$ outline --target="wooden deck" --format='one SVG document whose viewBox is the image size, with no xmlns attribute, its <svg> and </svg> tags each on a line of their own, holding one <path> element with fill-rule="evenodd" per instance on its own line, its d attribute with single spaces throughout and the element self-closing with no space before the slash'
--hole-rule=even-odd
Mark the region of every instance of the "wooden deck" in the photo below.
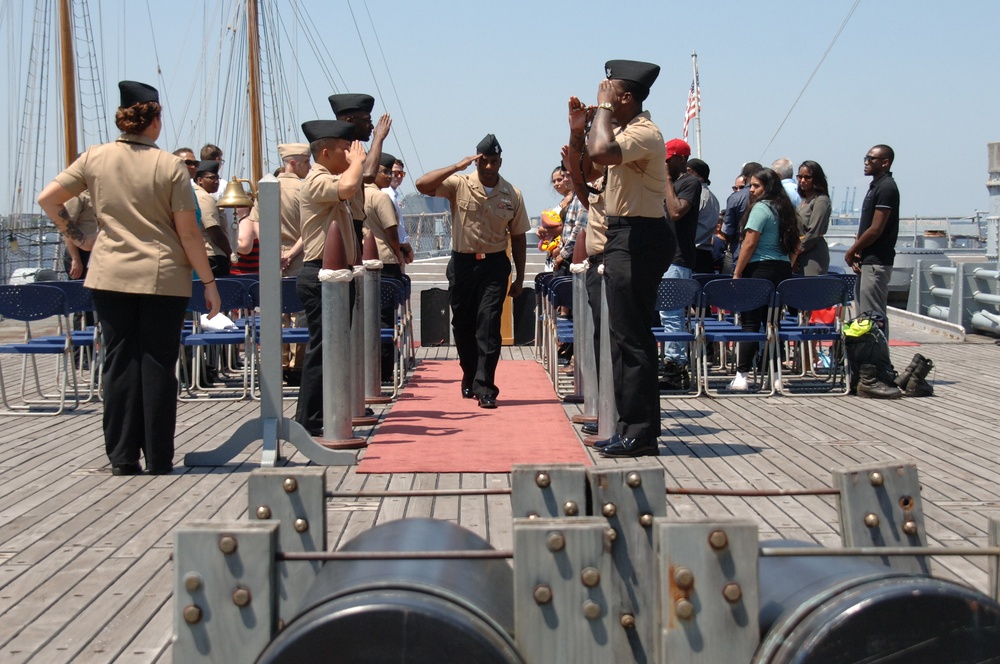
<svg viewBox="0 0 1000 664">
<path fill-rule="evenodd" d="M 167 477 L 111 477 L 104 452 L 99 405 L 54 418 L 0 418 L 0 662 L 170 662 L 173 625 L 171 546 L 174 527 L 191 519 L 245 519 L 247 477 L 259 463 L 259 449 L 224 468 L 179 469 Z M 641 461 L 663 466 L 668 486 L 763 489 L 831 486 L 831 469 L 879 460 L 908 459 L 918 463 L 929 544 L 986 544 L 987 517 L 1000 509 L 997 403 L 1000 399 L 1000 349 L 984 337 L 957 344 L 925 337 L 920 348 L 893 348 L 895 364 L 903 367 L 916 350 L 935 361 L 935 398 L 881 402 L 854 398 L 664 399 L 661 457 Z M 333 548 L 375 524 L 406 517 L 427 516 L 455 521 L 485 537 L 500 549 L 513 546 L 510 504 L 507 496 L 334 500 L 326 514 Z M 739 498 L 670 496 L 670 515 L 683 519 L 716 516 L 750 517 L 759 524 L 762 538 L 795 538 L 839 545 L 834 497 Z M 178 461 L 183 453 L 219 446 L 240 423 L 257 415 L 257 402 L 180 403 L 177 432 Z M 329 468 L 328 488 L 337 490 L 507 487 L 508 474 L 421 474 L 357 475 L 352 468 Z M 986 591 L 987 559 L 948 557 L 934 560 L 934 573 Z M 454 356 L 451 348 L 421 349 L 421 357 L 438 359 Z M 505 348 L 505 358 L 530 358 L 531 348 Z M 567 415 L 579 412 L 579 406 L 566 405 Z M 626 463 L 596 458 L 596 464 Z M 298 455 L 287 463 L 306 463 Z"/>
</svg>

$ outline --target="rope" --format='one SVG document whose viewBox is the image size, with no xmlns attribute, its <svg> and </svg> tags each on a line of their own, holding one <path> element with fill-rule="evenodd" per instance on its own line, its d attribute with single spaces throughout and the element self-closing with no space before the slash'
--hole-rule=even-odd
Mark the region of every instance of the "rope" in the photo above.
<svg viewBox="0 0 1000 664">
<path fill-rule="evenodd" d="M 856 9 L 859 5 L 861 0 L 855 0 L 854 4 L 851 8 L 828 46 L 810 75 L 784 118 L 759 157 L 758 161 L 763 160 L 764 156 L 790 116 L 801 98 L 841 34 Z"/>
</svg>

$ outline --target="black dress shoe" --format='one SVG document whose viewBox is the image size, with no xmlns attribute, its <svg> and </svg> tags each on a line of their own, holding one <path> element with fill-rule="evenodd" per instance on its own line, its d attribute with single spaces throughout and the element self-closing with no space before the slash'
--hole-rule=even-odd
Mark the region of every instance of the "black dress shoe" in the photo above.
<svg viewBox="0 0 1000 664">
<path fill-rule="evenodd" d="M 147 469 L 147 473 L 150 475 L 167 475 L 171 473 L 173 469 L 173 465 L 165 465 L 163 466 L 154 466 Z"/>
<path fill-rule="evenodd" d="M 618 444 L 621 438 L 619 434 L 615 433 L 610 438 L 598 440 L 593 443 L 593 447 L 601 449 Z"/>
<path fill-rule="evenodd" d="M 601 457 L 614 458 L 648 456 L 658 456 L 658 441 L 654 438 L 632 438 L 622 437 L 616 444 L 605 447 L 601 450 Z"/>
<path fill-rule="evenodd" d="M 142 470 L 138 464 L 121 464 L 112 466 L 112 476 L 132 476 L 141 474 Z"/>
<path fill-rule="evenodd" d="M 598 434 L 598 422 L 589 422 L 583 424 L 581 428 L 581 432 L 588 435 L 594 435 Z"/>
<path fill-rule="evenodd" d="M 497 408 L 496 397 L 488 395 L 483 395 L 485 396 L 479 397 L 479 402 L 478 404 L 480 408 L 489 409 L 493 409 Z"/>
<path fill-rule="evenodd" d="M 365 410 L 365 416 L 367 417 L 371 417 L 375 415 L 374 411 L 371 407 L 366 407 Z"/>
<path fill-rule="evenodd" d="M 462 387 L 461 390 L 463 398 L 467 399 L 471 399 L 476 398 L 474 393 L 471 387 Z"/>
</svg>

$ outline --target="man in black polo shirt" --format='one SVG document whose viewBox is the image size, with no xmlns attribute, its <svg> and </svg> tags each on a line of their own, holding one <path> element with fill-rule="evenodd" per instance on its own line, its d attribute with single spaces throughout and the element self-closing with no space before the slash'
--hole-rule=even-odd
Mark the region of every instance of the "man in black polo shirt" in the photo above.
<svg viewBox="0 0 1000 664">
<path fill-rule="evenodd" d="M 677 242 L 677 247 L 671 265 L 663 276 L 667 278 L 690 278 L 696 261 L 695 239 L 697 234 L 702 184 L 700 180 L 686 171 L 686 165 L 691 152 L 690 147 L 685 141 L 675 138 L 665 143 L 666 154 L 667 182 L 665 200 L 668 217 L 673 224 Z M 664 355 L 664 374 L 661 387 L 668 390 L 688 390 L 690 383 L 686 343 L 670 342 L 665 344 Z M 660 320 L 665 332 L 670 333 L 682 331 L 684 311 L 680 310 L 660 311 Z"/>
<path fill-rule="evenodd" d="M 857 312 L 875 311 L 887 319 L 885 333 L 888 339 L 887 301 L 889 280 L 891 276 L 899 225 L 899 192 L 890 170 L 894 157 L 894 152 L 889 146 L 880 144 L 872 147 L 864 158 L 864 174 L 874 177 L 862 205 L 857 239 L 845 255 L 845 261 L 859 275 L 856 291 Z"/>
</svg>

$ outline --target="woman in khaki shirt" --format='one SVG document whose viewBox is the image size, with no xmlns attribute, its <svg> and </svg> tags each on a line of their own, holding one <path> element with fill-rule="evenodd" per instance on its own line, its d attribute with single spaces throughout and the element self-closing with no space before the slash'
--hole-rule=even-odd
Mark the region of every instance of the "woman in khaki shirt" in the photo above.
<svg viewBox="0 0 1000 664">
<path fill-rule="evenodd" d="M 192 265 L 205 283 L 205 298 L 214 317 L 221 305 L 196 221 L 196 203 L 184 162 L 154 145 L 163 127 L 157 90 L 140 82 L 120 82 L 121 105 L 116 114 L 116 124 L 123 133 L 116 142 L 91 147 L 42 191 L 37 202 L 68 240 L 83 250 L 92 250 L 85 285 L 91 289 L 104 343 L 104 426 L 106 449 L 115 476 L 140 474 L 140 453 L 145 455 L 147 472 L 162 475 L 172 471 L 177 387 L 175 372 L 181 327 L 191 292 Z M 70 219 L 63 204 L 86 189 L 91 194 L 98 222 L 97 236 L 87 236 Z"/>
</svg>

